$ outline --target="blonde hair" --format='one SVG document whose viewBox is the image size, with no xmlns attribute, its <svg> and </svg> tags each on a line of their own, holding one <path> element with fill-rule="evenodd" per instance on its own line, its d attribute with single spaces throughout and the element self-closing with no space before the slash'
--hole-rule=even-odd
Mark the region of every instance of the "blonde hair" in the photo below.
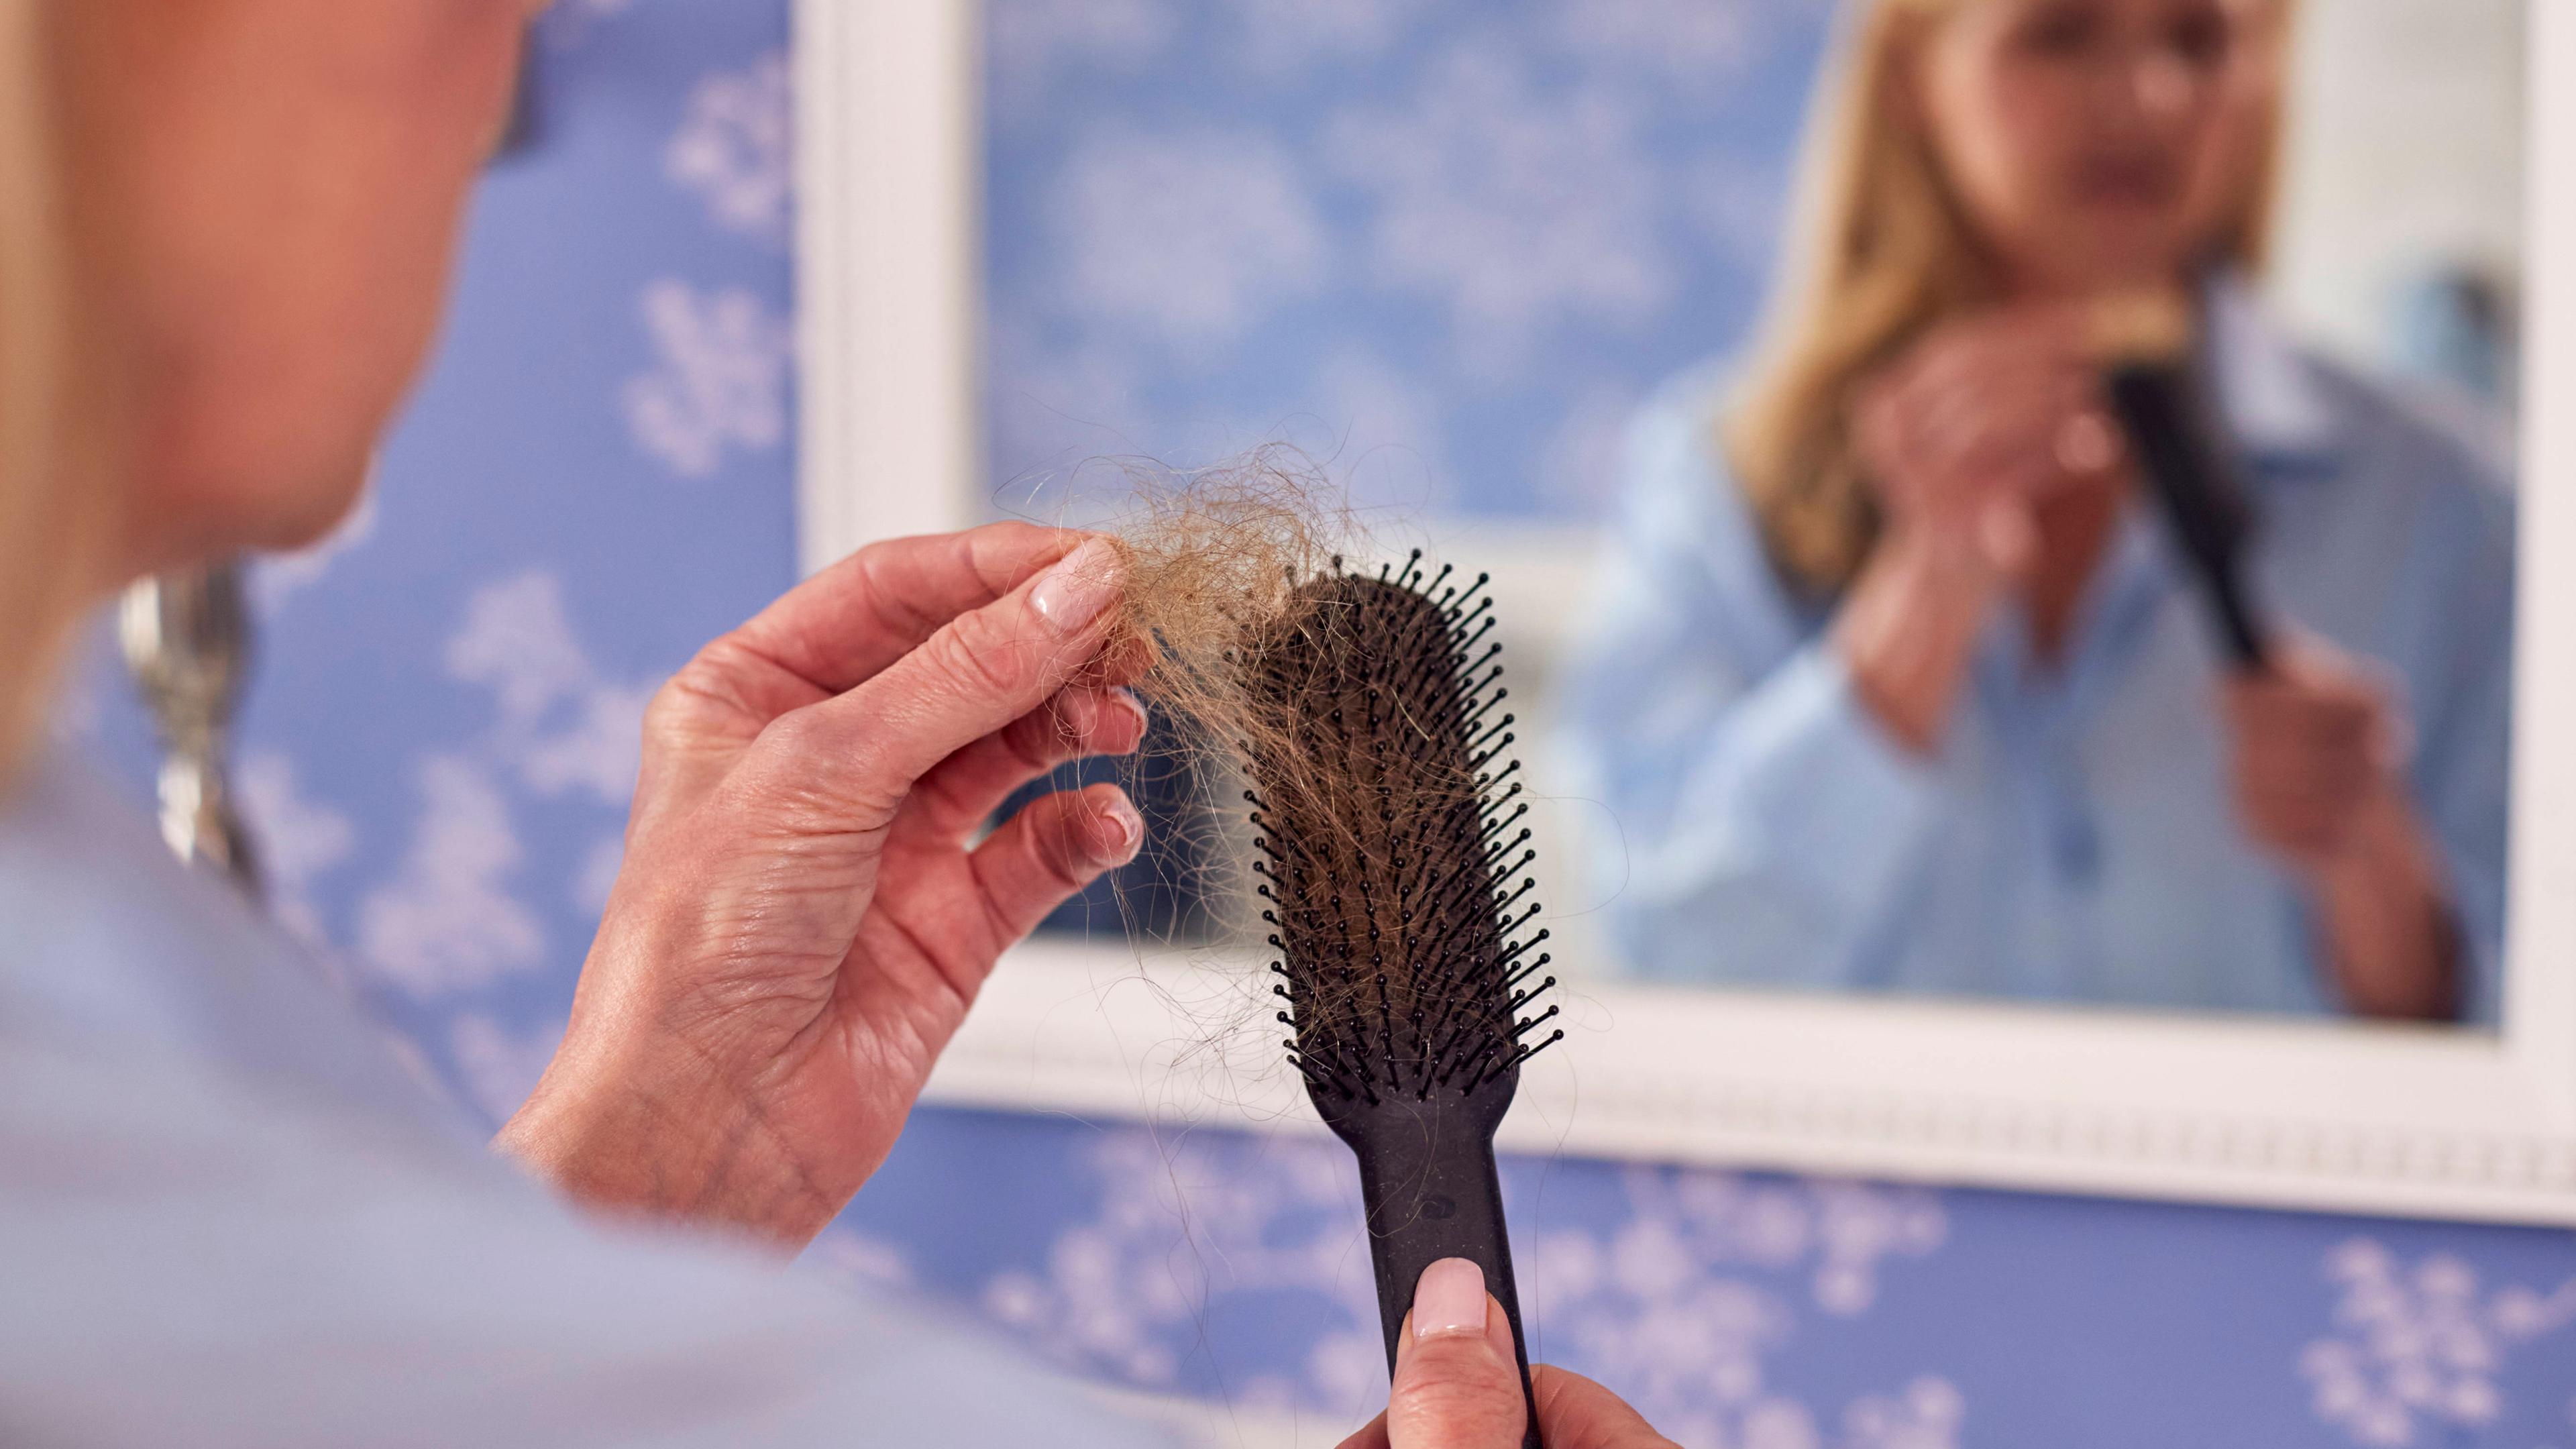
<svg viewBox="0 0 2576 1449">
<path fill-rule="evenodd" d="M 1859 0 L 1834 66 L 1820 83 L 1806 138 L 1798 212 L 1785 255 L 1794 260 L 1774 296 L 1766 337 L 1717 428 L 1717 439 L 1774 563 L 1792 583 L 1817 596 L 1836 594 L 1852 580 L 1875 542 L 1880 518 L 1850 437 L 1849 401 L 1858 378 L 1894 357 L 1938 320 L 1994 299 L 1997 281 L 1920 126 L 1901 113 L 1900 69 L 1932 26 L 1974 0 Z M 2222 257 L 2258 269 L 2266 252 L 2280 129 L 2275 106 L 2217 243 Z M 2279 17 L 2288 0 L 2272 0 L 2270 12 Z"/>
<path fill-rule="evenodd" d="M 56 96 L 46 72 L 43 0 L 0 0 L 0 784 L 7 782 L 41 724 L 50 681 L 67 639 L 89 599 L 94 545 L 104 509 L 91 505 L 102 479 L 89 476 L 63 405 L 74 324 L 60 162 L 51 140 Z"/>
</svg>

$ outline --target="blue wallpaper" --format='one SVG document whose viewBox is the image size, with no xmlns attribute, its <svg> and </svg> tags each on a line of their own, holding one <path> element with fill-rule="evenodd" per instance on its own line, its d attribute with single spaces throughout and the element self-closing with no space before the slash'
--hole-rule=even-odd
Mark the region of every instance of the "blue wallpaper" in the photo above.
<svg viewBox="0 0 2576 1449">
<path fill-rule="evenodd" d="M 1531 518 L 1588 518 L 1604 506 L 1620 428 L 1656 382 L 1741 338 L 1763 299 L 1785 176 L 1830 13 L 1823 0 L 1307 0 L 997 0 L 987 7 L 989 451 L 1004 500 L 1096 454 L 1142 453 L 1186 466 L 1284 437 L 1327 459 L 1365 503 Z"/>
<path fill-rule="evenodd" d="M 456 312 L 434 372 L 384 456 L 372 503 L 330 546 L 259 573 L 267 652 L 245 725 L 244 781 L 276 872 L 279 904 L 470 1108 L 495 1119 L 517 1103 L 552 1046 L 616 855 L 643 697 L 696 647 L 789 584 L 793 575 L 785 21 L 781 0 L 563 0 L 541 28 L 532 145 L 494 172 L 475 215 Z M 2576 1446 L 2576 1238 L 2551 1232 L 2164 1207 L 1526 1158 L 1506 1174 L 1537 1351 L 1612 1383 L 1692 1449 L 1942 1449 L 1958 1445 Z M 1335 1145 L 1009 1115 L 929 1110 L 812 1260 L 859 1281 L 897 1281 L 969 1303 L 1058 1361 L 1112 1381 L 1355 1422 L 1381 1390 L 1353 1170 Z M 1470 130 L 1595 63 L 1568 51 L 1514 79 L 1488 66 L 1498 36 L 1647 35 L 1701 35 L 1673 63 L 1737 59 L 1719 90 L 1752 139 L 1738 175 L 1773 175 L 1818 25 L 1812 7 L 1639 0 L 1431 7 L 1426 0 L 1239 0 L 1223 5 L 1010 0 L 994 18 L 998 107 L 1091 93 L 1101 73 L 1048 24 L 1130 24 L 1211 70 L 1197 105 L 1286 154 L 1329 145 L 1322 76 L 1358 75 L 1369 115 L 1456 106 Z M 1216 285 L 1134 346 L 1198 349 L 1132 398 L 1144 437 L 1176 439 L 1195 415 L 1266 429 L 1273 410 L 1332 407 L 1324 335 L 1349 332 L 1383 369 L 1521 367 L 1534 355 L 1602 361 L 1619 393 L 1740 322 L 1759 248 L 1692 263 L 1679 229 L 1647 249 L 1668 270 L 1643 303 L 1609 279 L 1564 283 L 1536 309 L 1428 296 L 1425 274 L 1347 243 L 1355 235 L 1450 244 L 1384 214 L 1403 199 L 1352 180 L 1307 243 L 1272 239 L 1258 267 L 1366 268 L 1365 297 L 1328 285 L 1259 318 Z M 1491 507 L 1529 513 L 1577 506 L 1530 460 L 1579 407 L 1523 369 L 1497 385 L 1491 412 L 1440 422 L 1441 473 L 1500 480 Z M 144 787 L 145 734 L 123 686 L 101 666 L 66 715 Z M 995 263 L 1005 288 L 1072 268 L 1040 212 L 997 192 Z M 1025 109 L 996 152 L 1005 169 L 1108 142 Z M 1186 157 L 1200 142 L 1159 132 L 1155 97 L 1112 90 L 1107 133 Z M 1203 215 L 1194 186 L 1240 165 L 1167 162 L 1164 216 Z M 1080 346 L 1092 330 L 1031 301 L 1040 346 Z M 1646 319 L 1677 296 L 1702 315 L 1685 323 Z M 1494 266 L 1524 277 L 1549 258 L 1499 255 Z M 1670 92 L 1641 89 L 1628 103 L 1659 116 Z M 1293 77 L 1271 93 L 1228 66 Z"/>
</svg>

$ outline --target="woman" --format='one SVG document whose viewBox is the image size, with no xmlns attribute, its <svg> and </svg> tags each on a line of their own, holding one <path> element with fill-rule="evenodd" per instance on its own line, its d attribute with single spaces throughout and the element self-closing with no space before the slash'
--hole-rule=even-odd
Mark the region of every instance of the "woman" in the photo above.
<svg viewBox="0 0 2576 1449">
<path fill-rule="evenodd" d="M 2278 142 L 2286 0 L 1869 0 L 1823 93 L 1799 277 L 1781 298 L 1773 337 L 1722 399 L 1710 377 L 1683 379 L 1641 419 L 1603 631 L 1578 688 L 1577 742 L 1623 833 L 1608 875 L 1631 959 L 1662 979 L 2492 1023 L 2501 928 L 2512 544 L 2504 475 L 2476 433 L 2287 343 L 2245 286 L 2262 259 Z M 2092 337 L 2117 298 L 2195 296 L 2205 365 L 2261 526 L 2250 557 L 2254 593 L 2284 636 L 2269 670 L 2229 672 L 2104 409 Z"/>
<path fill-rule="evenodd" d="M 491 1155 L 439 1115 L 290 947 L 219 888 L 182 872 L 81 766 L 35 748 L 47 674 L 82 613 L 141 573 L 316 538 L 350 507 L 378 435 L 426 350 L 465 193 L 509 101 L 527 0 L 0 0 L 0 893 L 0 1439 L 13 1444 L 1099 1444 L 1144 1442 L 951 1329 L 802 1285 L 761 1260 L 807 1242 L 878 1166 L 997 955 L 1072 891 L 1137 850 L 1140 823 L 1114 786 L 1045 797 L 978 842 L 978 826 L 1009 792 L 1069 756 L 1132 751 L 1144 717 L 1120 685 L 1141 663 L 1104 647 L 1120 590 L 1114 551 L 1074 533 L 1011 526 L 882 545 L 828 570 L 701 654 L 655 698 L 624 866 L 581 980 L 564 1048 Z M 1452 1259 L 1423 1276 L 1389 1414 L 1353 1444 L 1496 1449 L 1521 1443 L 1522 1402 L 1507 1331 L 1472 1266 Z M 1543 1371 L 1538 1392 L 1550 1441 L 1635 1448 L 1667 1442 L 1588 1382 Z"/>
</svg>

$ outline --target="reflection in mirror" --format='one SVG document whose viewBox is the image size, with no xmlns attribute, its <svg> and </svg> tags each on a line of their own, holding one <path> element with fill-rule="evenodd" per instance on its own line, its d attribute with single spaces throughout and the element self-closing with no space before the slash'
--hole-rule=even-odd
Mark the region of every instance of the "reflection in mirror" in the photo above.
<svg viewBox="0 0 2576 1449">
<path fill-rule="evenodd" d="M 1281 436 L 1306 444 L 1385 523 L 1498 575 L 1518 669 L 1564 725 L 1544 765 L 1561 954 L 1603 974 L 1694 986 L 1924 994 L 2065 1004 L 2495 1024 L 2502 966 L 2521 167 L 2521 6 L 2508 0 L 1775 0 L 1223 8 L 1160 0 L 992 0 L 986 22 L 987 447 L 997 510 L 1059 512 L 1091 457 L 1145 454 L 1187 467 Z M 1159 920 L 1225 916 L 1154 895 Z"/>
</svg>

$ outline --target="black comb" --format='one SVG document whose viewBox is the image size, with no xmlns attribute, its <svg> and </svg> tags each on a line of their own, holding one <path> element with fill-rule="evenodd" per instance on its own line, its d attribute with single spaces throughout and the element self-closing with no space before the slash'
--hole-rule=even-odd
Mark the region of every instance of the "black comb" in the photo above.
<svg viewBox="0 0 2576 1449">
<path fill-rule="evenodd" d="M 1459 588 L 1446 568 L 1426 578 L 1418 550 L 1400 571 L 1323 574 L 1298 586 L 1282 620 L 1252 637 L 1240 657 L 1259 740 L 1246 741 L 1264 910 L 1293 1038 L 1286 1044 L 1320 1115 L 1358 1157 L 1390 1370 L 1402 1322 L 1422 1271 L 1447 1256 L 1475 1260 L 1510 1320 L 1526 1397 L 1529 1372 L 1492 1142 L 1527 1058 L 1565 1033 L 1536 1034 L 1557 1008 L 1526 1017 L 1522 1009 L 1549 986 L 1544 929 L 1522 936 L 1534 918 L 1531 836 L 1505 700 L 1485 576 Z M 1525 1445 L 1539 1446 L 1533 1399 Z"/>
</svg>

